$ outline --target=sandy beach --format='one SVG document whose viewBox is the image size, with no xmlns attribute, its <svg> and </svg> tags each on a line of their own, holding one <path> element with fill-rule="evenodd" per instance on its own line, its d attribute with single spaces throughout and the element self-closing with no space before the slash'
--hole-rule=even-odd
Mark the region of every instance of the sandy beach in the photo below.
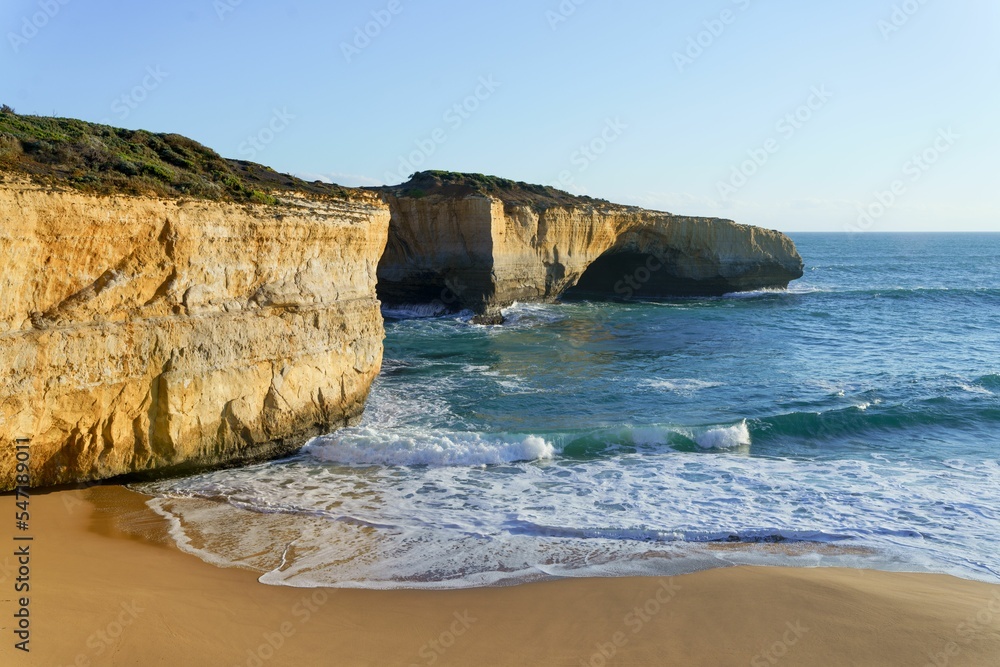
<svg viewBox="0 0 1000 667">
<path fill-rule="evenodd" d="M 295 589 L 261 585 L 251 571 L 216 568 L 178 550 L 167 540 L 162 520 L 145 507 L 143 497 L 121 487 L 103 486 L 83 490 L 59 491 L 32 497 L 31 654 L 14 650 L 10 617 L 15 607 L 11 583 L 17 568 L 14 558 L 3 559 L 4 643 L 0 655 L 2 665 L 200 665 L 220 667 L 306 665 L 734 665 L 1000 665 L 1000 587 L 945 576 L 828 569 L 727 568 L 677 577 L 561 580 L 504 588 L 438 592 Z"/>
<path fill-rule="evenodd" d="M 1000 147 L 1000 90 L 982 79 L 1000 71 L 1000 1 L 772 2 L 413 2 L 109 2 L 5 0 L 7 59 L 0 80 L 0 667 L 1000 667 L 1000 204 L 993 193 Z"/>
</svg>

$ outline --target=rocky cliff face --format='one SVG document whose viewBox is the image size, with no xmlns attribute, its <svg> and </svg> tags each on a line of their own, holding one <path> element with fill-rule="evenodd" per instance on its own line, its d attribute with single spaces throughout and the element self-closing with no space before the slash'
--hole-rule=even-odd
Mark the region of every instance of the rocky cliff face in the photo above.
<svg viewBox="0 0 1000 667">
<path fill-rule="evenodd" d="M 256 165 L 223 160 L 208 150 L 171 135 L 150 136 L 83 124 L 92 135 L 65 141 L 40 157 L 0 169 L 0 460 L 0 490 L 16 483 L 15 443 L 30 442 L 32 486 L 99 480 L 129 473 L 172 472 L 258 460 L 292 452 L 310 438 L 354 421 L 360 414 L 381 362 L 383 329 L 376 291 L 389 304 L 436 304 L 443 309 L 473 308 L 483 323 L 500 321 L 500 308 L 515 301 L 550 300 L 573 293 L 601 298 L 704 294 L 783 286 L 802 275 L 802 263 L 790 239 L 778 233 L 721 220 L 656 213 L 485 176 L 425 173 L 406 186 L 370 193 L 302 182 Z M 150 181 L 125 160 L 110 177 L 103 170 L 116 138 L 159 179 L 146 197 L 114 194 L 124 187 L 144 192 Z M 71 121 L 52 121 L 70 136 L 79 130 Z M 19 140 L 22 151 L 38 149 L 30 134 Z M 42 183 L 96 187 L 92 193 Z M 155 160 L 185 165 L 175 173 Z M 199 191 L 201 199 L 184 198 L 187 191 Z"/>
<path fill-rule="evenodd" d="M 358 418 L 381 361 L 383 330 L 375 292 L 377 262 L 386 242 L 389 210 L 377 196 L 358 192 L 343 200 L 283 193 L 280 204 L 269 206 L 117 196 L 100 197 L 46 188 L 7 174 L 0 187 L 0 391 L 0 488 L 10 489 L 14 482 L 14 441 L 30 438 L 32 485 L 39 486 L 100 479 L 128 473 L 244 462 L 291 452 L 310 438 Z"/>
<path fill-rule="evenodd" d="M 612 298 L 712 295 L 765 288 L 783 288 L 802 275 L 803 263 L 791 239 L 780 233 L 719 219 L 684 217 L 580 198 L 564 202 L 555 198 L 566 193 L 512 191 L 514 184 L 493 194 L 440 183 L 428 185 L 425 173 L 417 177 L 425 188 L 402 186 L 385 193 L 393 211 L 388 246 L 379 266 L 379 294 L 389 304 L 437 303 L 442 308 L 474 310 L 482 321 L 498 321 L 499 309 L 515 301 L 551 300 L 566 295 Z"/>
</svg>

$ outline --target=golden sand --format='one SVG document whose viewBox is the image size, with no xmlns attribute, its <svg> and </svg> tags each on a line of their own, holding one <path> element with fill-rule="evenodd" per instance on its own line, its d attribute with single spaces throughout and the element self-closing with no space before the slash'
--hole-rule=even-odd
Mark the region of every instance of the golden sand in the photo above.
<svg viewBox="0 0 1000 667">
<path fill-rule="evenodd" d="M 261 585 L 250 571 L 214 567 L 178 550 L 166 539 L 163 521 L 145 507 L 143 497 L 121 487 L 103 486 L 81 491 L 60 491 L 32 497 L 31 653 L 15 651 L 11 622 L 15 605 L 10 560 L 0 559 L 4 642 L 0 649 L 0 665 L 100 665 L 244 667 L 390 665 L 564 665 L 568 667 L 618 665 L 789 665 L 1000 666 L 1000 587 L 946 576 L 833 569 L 725 568 L 672 578 L 568 579 L 505 588 L 447 591 L 381 591 L 285 588 Z M 13 507 L 13 497 L 0 498 Z"/>
</svg>

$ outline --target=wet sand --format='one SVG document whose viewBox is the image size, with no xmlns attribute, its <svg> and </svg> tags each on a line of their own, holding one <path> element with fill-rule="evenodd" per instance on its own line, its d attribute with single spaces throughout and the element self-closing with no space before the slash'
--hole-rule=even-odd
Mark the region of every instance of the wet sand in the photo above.
<svg viewBox="0 0 1000 667">
<path fill-rule="evenodd" d="M 32 496 L 30 655 L 13 649 L 15 556 L 0 556 L 0 608 L 4 641 L 0 651 L 1 665 L 171 665 L 234 667 L 340 665 L 553 665 L 602 667 L 606 665 L 936 665 L 1000 665 L 1000 587 L 941 575 L 887 573 L 844 569 L 724 568 L 671 578 L 569 579 L 502 588 L 452 591 L 378 591 L 287 588 L 261 585 L 252 571 L 216 568 L 178 550 L 167 538 L 163 520 L 144 506 L 145 498 L 122 487 L 100 486 L 85 490 L 61 491 Z M 13 509 L 13 496 L 0 498 Z"/>
</svg>

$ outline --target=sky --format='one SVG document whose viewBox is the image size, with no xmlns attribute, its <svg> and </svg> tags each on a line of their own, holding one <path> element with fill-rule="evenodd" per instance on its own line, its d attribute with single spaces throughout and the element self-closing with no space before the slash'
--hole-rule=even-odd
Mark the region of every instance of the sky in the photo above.
<svg viewBox="0 0 1000 667">
<path fill-rule="evenodd" d="M 303 177 L 360 186 L 404 182 L 415 170 L 434 169 L 487 173 L 679 214 L 721 217 L 789 232 L 1000 231 L 1000 205 L 996 196 L 1000 142 L 1000 4 L 994 0 L 848 0 L 815 3 L 790 0 L 713 0 L 702 2 L 635 0 L 361 0 L 353 2 L 278 0 L 185 0 L 130 2 L 115 0 L 4 0 L 0 9 L 0 100 L 21 113 L 62 116 L 193 137 L 227 157 L 252 160 Z"/>
</svg>

